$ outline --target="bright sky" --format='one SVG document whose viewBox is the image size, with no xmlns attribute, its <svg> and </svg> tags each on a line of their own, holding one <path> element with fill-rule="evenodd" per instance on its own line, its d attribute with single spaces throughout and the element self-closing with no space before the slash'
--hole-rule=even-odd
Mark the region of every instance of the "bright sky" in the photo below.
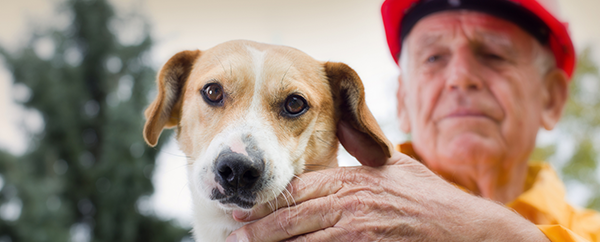
<svg viewBox="0 0 600 242">
<path fill-rule="evenodd" d="M 397 70 L 387 50 L 379 13 L 380 1 L 348 0 L 307 0 L 301 1 L 279 0 L 226 0 L 222 1 L 206 0 L 189 1 L 134 0 L 120 1 L 112 0 L 120 13 L 138 10 L 150 20 L 157 43 L 151 52 L 152 61 L 157 68 L 176 52 L 186 49 L 206 49 L 225 41 L 233 39 L 249 39 L 261 42 L 293 46 L 320 60 L 342 61 L 348 64 L 357 71 L 365 83 L 368 104 L 390 139 L 396 143 L 404 138 L 398 130 L 395 121 L 395 81 Z M 160 216 L 182 218 L 183 223 L 189 222 L 189 197 L 185 177 L 184 161 L 175 143 L 171 142 L 160 156 L 157 163 L 157 170 L 154 179 L 157 194 L 150 198 Z M 56 1 L 38 0 L 0 0 L 0 44 L 12 48 L 18 47 L 26 38 L 31 23 L 64 26 L 69 19 L 65 16 L 57 16 L 54 10 Z M 600 64 L 600 31 L 597 26 L 600 21 L 600 0 L 560 0 L 559 8 L 565 19 L 569 20 L 572 34 L 578 50 L 591 45 L 595 47 L 596 58 Z M 12 81 L 9 73 L 0 66 L 0 147 L 17 154 L 22 153 L 26 146 L 26 139 L 20 131 L 21 118 L 27 114 L 12 102 L 12 96 L 20 90 L 11 88 Z M 341 158 L 345 161 L 352 162 L 348 159 Z"/>
</svg>

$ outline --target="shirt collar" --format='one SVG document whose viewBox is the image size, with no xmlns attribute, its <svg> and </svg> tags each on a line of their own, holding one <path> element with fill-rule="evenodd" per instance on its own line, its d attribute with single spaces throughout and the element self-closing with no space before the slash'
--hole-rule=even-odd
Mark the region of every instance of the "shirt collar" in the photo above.
<svg viewBox="0 0 600 242">
<path fill-rule="evenodd" d="M 567 221 L 569 218 L 565 216 L 565 211 L 572 208 L 565 200 L 565 189 L 563 184 L 556 173 L 548 163 L 538 162 L 529 162 L 526 180 L 524 186 L 524 192 L 513 201 L 505 205 L 513 209 L 531 221 L 537 224 L 552 223 L 558 223 L 562 221 Z M 397 150 L 419 161 L 420 158 L 414 149 L 411 142 L 396 145 Z M 456 185 L 456 186 L 465 191 L 469 192 L 466 188 Z"/>
</svg>

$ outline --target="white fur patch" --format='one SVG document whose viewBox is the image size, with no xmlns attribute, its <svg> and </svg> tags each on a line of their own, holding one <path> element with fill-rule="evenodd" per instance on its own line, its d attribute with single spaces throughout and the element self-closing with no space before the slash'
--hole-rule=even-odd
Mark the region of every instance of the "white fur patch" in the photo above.
<svg viewBox="0 0 600 242">
<path fill-rule="evenodd" d="M 251 112 L 253 111 L 262 109 L 260 106 L 261 90 L 264 88 L 263 83 L 264 83 L 263 76 L 264 68 L 263 68 L 265 60 L 266 53 L 264 51 L 260 51 L 252 47 L 248 46 L 247 45 L 247 49 L 251 55 L 253 64 L 253 70 L 255 75 L 254 84 L 254 93 L 251 104 L 250 108 Z"/>
</svg>

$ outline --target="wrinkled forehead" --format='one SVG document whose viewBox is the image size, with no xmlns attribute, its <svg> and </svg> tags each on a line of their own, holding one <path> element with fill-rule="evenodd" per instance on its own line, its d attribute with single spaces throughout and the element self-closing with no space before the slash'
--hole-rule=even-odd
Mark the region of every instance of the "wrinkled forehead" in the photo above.
<svg viewBox="0 0 600 242">
<path fill-rule="evenodd" d="M 411 48 L 422 48 L 438 44 L 450 44 L 461 37 L 466 37 L 471 43 L 497 46 L 507 50 L 516 49 L 528 49 L 535 40 L 532 36 L 515 24 L 509 21 L 487 14 L 479 12 L 466 10 L 458 10 L 456 11 L 446 11 L 433 14 L 422 19 L 418 22 L 408 36 L 407 41 Z"/>
</svg>

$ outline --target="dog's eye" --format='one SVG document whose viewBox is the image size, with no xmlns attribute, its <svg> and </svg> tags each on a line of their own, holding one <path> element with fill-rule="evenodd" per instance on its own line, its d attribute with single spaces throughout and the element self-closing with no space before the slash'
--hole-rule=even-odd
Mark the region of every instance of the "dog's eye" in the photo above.
<svg viewBox="0 0 600 242">
<path fill-rule="evenodd" d="M 218 105 L 222 104 L 223 96 L 223 90 L 221 85 L 217 83 L 210 83 L 205 85 L 201 91 L 202 95 L 207 103 L 211 104 L 212 105 Z"/>
<path fill-rule="evenodd" d="M 302 97 L 298 95 L 290 95 L 286 100 L 284 106 L 285 110 L 289 115 L 296 116 L 303 114 L 308 108 L 308 106 L 306 100 Z"/>
</svg>

